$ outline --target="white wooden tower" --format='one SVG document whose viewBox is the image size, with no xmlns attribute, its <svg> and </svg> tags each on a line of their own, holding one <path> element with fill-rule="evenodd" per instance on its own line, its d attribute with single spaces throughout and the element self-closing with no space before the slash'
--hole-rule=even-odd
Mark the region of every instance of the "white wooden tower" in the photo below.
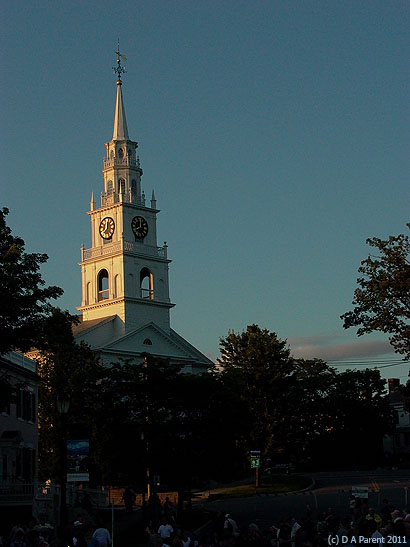
<svg viewBox="0 0 410 547">
<path fill-rule="evenodd" d="M 169 309 L 174 305 L 170 303 L 167 249 L 166 242 L 162 247 L 157 246 L 156 217 L 158 212 L 154 192 L 148 204 L 141 188 L 141 180 L 143 172 L 136 152 L 138 143 L 129 139 L 122 92 L 120 54 L 118 54 L 117 65 L 116 100 L 112 141 L 105 144 L 106 154 L 102 171 L 104 190 L 101 194 L 98 207 L 92 194 L 89 213 L 91 222 L 91 248 L 81 250 L 82 290 L 82 302 L 79 308 L 85 321 L 116 315 L 123 321 L 125 332 L 147 323 L 147 317 L 167 332 L 170 328 Z"/>
<path fill-rule="evenodd" d="M 114 70 L 117 76 L 113 135 L 111 141 L 105 144 L 106 154 L 103 164 L 103 191 L 97 203 L 92 193 L 89 213 L 91 222 L 91 249 L 81 248 L 82 297 L 81 304 L 77 309 L 82 313 L 81 322 L 74 330 L 76 339 L 86 341 L 92 348 L 100 350 L 105 363 L 122 358 L 137 357 L 146 351 L 156 356 L 168 358 L 183 365 L 185 370 L 200 371 L 206 370 L 212 362 L 170 327 L 170 310 L 174 305 L 170 301 L 167 245 L 158 246 L 157 240 L 156 221 L 158 212 L 154 191 L 148 204 L 141 187 L 142 169 L 136 152 L 138 144 L 129 138 L 122 92 L 121 74 L 124 70 L 121 65 L 122 54 L 117 50 L 117 65 Z"/>
</svg>

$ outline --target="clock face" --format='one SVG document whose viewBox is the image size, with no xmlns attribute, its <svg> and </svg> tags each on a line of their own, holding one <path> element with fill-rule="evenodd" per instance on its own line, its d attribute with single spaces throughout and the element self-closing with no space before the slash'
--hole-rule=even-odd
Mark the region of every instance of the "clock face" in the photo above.
<svg viewBox="0 0 410 547">
<path fill-rule="evenodd" d="M 101 220 L 99 228 L 99 232 L 102 238 L 105 239 L 111 239 L 115 229 L 115 225 L 114 220 L 110 217 L 106 217 Z"/>
<path fill-rule="evenodd" d="M 137 239 L 142 239 L 147 235 L 148 231 L 148 224 L 146 220 L 142 217 L 138 216 L 134 217 L 131 224 L 132 230 L 134 234 Z"/>
</svg>

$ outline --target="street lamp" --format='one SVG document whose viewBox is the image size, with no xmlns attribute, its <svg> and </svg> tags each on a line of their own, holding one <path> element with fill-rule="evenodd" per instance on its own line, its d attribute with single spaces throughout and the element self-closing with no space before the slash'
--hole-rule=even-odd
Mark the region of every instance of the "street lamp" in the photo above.
<svg viewBox="0 0 410 547">
<path fill-rule="evenodd" d="M 70 404 L 70 399 L 69 397 L 65 392 L 61 393 L 57 396 L 57 408 L 58 412 L 61 416 L 67 414 L 69 410 Z"/>
<path fill-rule="evenodd" d="M 67 464 L 67 416 L 70 405 L 70 398 L 66 393 L 62 392 L 57 395 L 56 405 L 58 413 L 60 416 L 61 427 L 60 436 L 61 441 L 60 448 L 60 522 L 60 526 L 66 526 L 66 496 Z"/>
</svg>

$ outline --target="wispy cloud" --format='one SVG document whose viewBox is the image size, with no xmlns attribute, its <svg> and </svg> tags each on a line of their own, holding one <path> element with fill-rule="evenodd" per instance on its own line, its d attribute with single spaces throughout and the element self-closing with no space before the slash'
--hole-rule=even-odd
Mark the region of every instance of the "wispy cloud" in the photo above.
<svg viewBox="0 0 410 547">
<path fill-rule="evenodd" d="M 332 340 L 335 341 L 338 337 L 327 335 L 319 336 L 299 338 L 290 338 L 288 342 L 290 346 L 292 355 L 295 357 L 308 359 L 315 358 L 319 358 L 325 360 L 340 360 L 350 358 L 374 357 L 393 353 L 393 350 L 388 341 L 383 341 L 377 340 L 375 341 L 363 340 L 346 343 L 331 344 Z"/>
</svg>

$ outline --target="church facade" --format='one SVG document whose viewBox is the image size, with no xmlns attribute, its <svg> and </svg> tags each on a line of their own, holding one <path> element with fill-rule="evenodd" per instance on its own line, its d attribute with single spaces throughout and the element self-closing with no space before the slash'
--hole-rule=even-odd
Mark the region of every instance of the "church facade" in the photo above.
<svg viewBox="0 0 410 547">
<path fill-rule="evenodd" d="M 106 154 L 103 164 L 103 190 L 97 203 L 92 193 L 89 214 L 91 222 L 91 249 L 81 248 L 82 301 L 78 309 L 82 314 L 80 324 L 75 327 L 74 333 L 77 340 L 83 340 L 100 353 L 105 364 L 116 362 L 121 358 L 138 358 L 145 352 L 181 365 L 185 371 L 204 372 L 212 363 L 209 359 L 173 330 L 170 325 L 170 309 L 174 306 L 169 295 L 169 260 L 167 245 L 159 246 L 157 242 L 156 221 L 158 212 L 154 191 L 148 201 L 141 185 L 143 172 L 136 152 L 139 144 L 129 138 L 122 92 L 121 68 L 121 57 L 118 51 L 117 76 L 113 135 L 111 141 L 105 144 Z"/>
</svg>

